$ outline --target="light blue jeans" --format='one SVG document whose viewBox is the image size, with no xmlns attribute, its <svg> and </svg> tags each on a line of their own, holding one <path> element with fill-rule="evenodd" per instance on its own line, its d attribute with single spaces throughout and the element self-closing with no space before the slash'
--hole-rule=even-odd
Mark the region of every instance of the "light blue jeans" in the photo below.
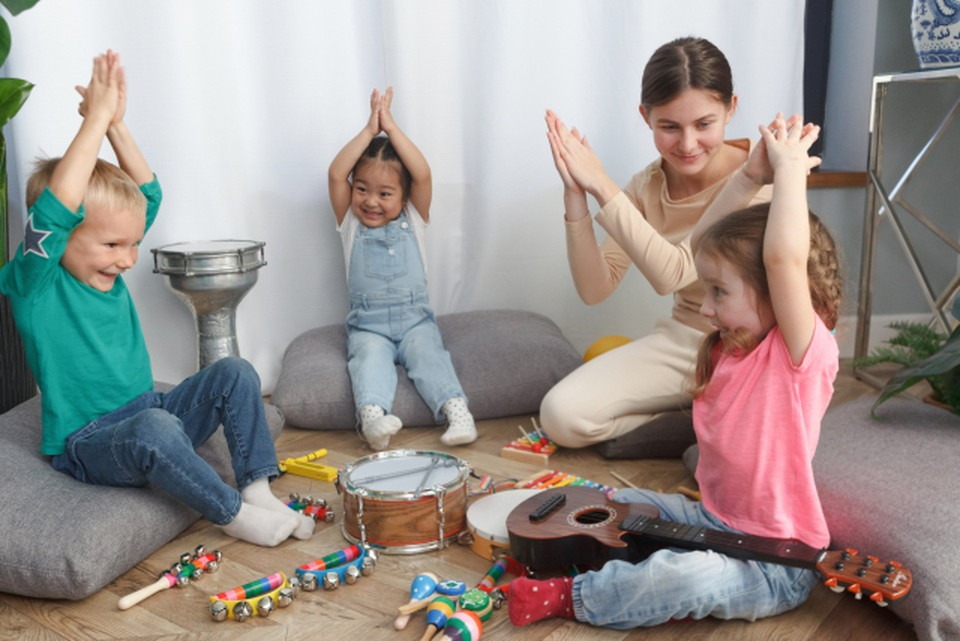
<svg viewBox="0 0 960 641">
<path fill-rule="evenodd" d="M 769 563 L 739 560 L 711 551 L 692 551 L 661 549 L 636 565 L 623 561 L 609 561 L 598 571 L 576 576 L 572 589 L 574 613 L 577 619 L 598 626 L 620 629 L 657 625 L 673 619 L 714 617 L 722 619 L 745 619 L 750 621 L 788 611 L 803 603 L 818 580 L 815 571 Z M 679 495 L 667 495 L 644 490 L 625 489 L 616 493 L 614 501 L 650 503 L 658 508 L 662 519 L 735 533 L 697 503 Z"/>
<path fill-rule="evenodd" d="M 395 398 L 397 383 L 396 363 L 401 365 L 438 422 L 442 421 L 442 407 L 445 402 L 457 396 L 466 398 L 458 379 L 449 353 L 445 348 L 433 313 L 428 304 L 426 292 L 384 293 L 376 295 L 354 295 L 351 299 L 351 308 L 346 324 L 348 335 L 348 366 L 356 408 L 375 404 L 390 413 Z"/>
<path fill-rule="evenodd" d="M 53 457 L 50 464 L 56 469 L 88 484 L 128 487 L 152 486 L 178 499 L 216 525 L 230 523 L 239 511 L 242 501 L 239 491 L 223 481 L 212 467 L 194 451 L 223 424 L 238 487 L 242 489 L 257 479 L 277 476 L 277 458 L 264 413 L 259 376 L 252 366 L 240 357 L 226 357 L 211 364 L 167 392 L 147 392 L 127 404 L 79 429 L 67 438 L 64 453 Z"/>
</svg>

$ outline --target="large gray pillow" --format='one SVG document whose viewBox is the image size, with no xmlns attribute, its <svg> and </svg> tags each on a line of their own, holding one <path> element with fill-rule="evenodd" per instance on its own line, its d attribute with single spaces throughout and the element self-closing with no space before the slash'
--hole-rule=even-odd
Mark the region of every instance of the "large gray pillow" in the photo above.
<svg viewBox="0 0 960 641">
<path fill-rule="evenodd" d="M 583 362 L 581 356 L 551 320 L 540 314 L 515 310 L 485 310 L 439 316 L 437 322 L 474 416 L 477 420 L 537 412 L 542 398 L 553 385 Z M 354 429 L 355 410 L 346 361 L 346 333 L 343 324 L 309 330 L 293 340 L 285 352 L 280 375 L 270 400 L 281 409 L 289 425 L 317 429 Z M 434 418 L 402 368 L 398 367 L 398 387 L 393 411 L 407 426 L 435 425 Z"/>
<path fill-rule="evenodd" d="M 830 409 L 823 422 L 821 438 L 814 464 L 820 496 L 835 548 L 850 548 L 888 560 L 897 560 L 913 572 L 913 591 L 903 599 L 892 602 L 889 609 L 914 625 L 919 641 L 960 641 L 960 556 L 955 535 L 960 529 L 960 417 L 940 408 L 901 398 L 891 399 L 879 408 L 875 419 L 869 415 L 874 398 L 864 398 Z"/>
<path fill-rule="evenodd" d="M 39 453 L 40 421 L 40 400 L 39 395 L 0 416 L 0 488 L 4 488 L 0 514 L 0 591 L 32 597 L 55 599 L 82 599 L 94 593 L 174 538 L 200 516 L 179 502 L 155 490 L 87 485 L 53 469 L 46 458 Z M 233 478 L 222 427 L 200 452 L 231 483 Z M 272 436 L 276 438 L 283 426 L 282 414 L 268 404 L 266 408 Z"/>
<path fill-rule="evenodd" d="M 905 598 L 890 603 L 889 609 L 915 627 L 919 641 L 960 641 L 960 561 L 955 534 L 960 528 L 960 417 L 945 410 L 902 398 L 891 399 L 879 408 L 875 419 L 869 414 L 875 398 L 869 397 L 846 403 L 828 411 L 822 423 L 821 437 L 814 463 L 818 490 L 832 538 L 832 549 L 851 548 L 887 560 L 899 561 L 913 573 L 913 588 Z M 684 466 L 694 474 L 698 460 L 697 446 L 691 446 L 683 456 Z"/>
</svg>

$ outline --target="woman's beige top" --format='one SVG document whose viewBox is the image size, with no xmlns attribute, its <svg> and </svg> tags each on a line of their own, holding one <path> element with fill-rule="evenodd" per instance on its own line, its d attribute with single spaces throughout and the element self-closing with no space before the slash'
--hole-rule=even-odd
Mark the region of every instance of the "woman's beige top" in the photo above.
<svg viewBox="0 0 960 641">
<path fill-rule="evenodd" d="M 608 234 L 602 244 L 598 244 L 590 216 L 566 224 L 568 258 L 577 292 L 588 305 L 604 301 L 616 288 L 631 264 L 635 264 L 656 291 L 662 295 L 674 293 L 673 318 L 687 325 L 705 331 L 710 331 L 709 322 L 698 313 L 705 293 L 698 279 L 688 241 L 691 231 L 703 213 L 733 176 L 740 177 L 732 187 L 742 191 L 745 205 L 769 201 L 772 194 L 771 186 L 760 187 L 741 177 L 743 172 L 734 172 L 698 193 L 683 199 L 673 200 L 668 193 L 665 174 L 659 158 L 633 177 L 622 191 L 609 201 L 596 216 L 596 220 Z M 745 138 L 724 143 L 750 150 L 750 141 Z"/>
</svg>

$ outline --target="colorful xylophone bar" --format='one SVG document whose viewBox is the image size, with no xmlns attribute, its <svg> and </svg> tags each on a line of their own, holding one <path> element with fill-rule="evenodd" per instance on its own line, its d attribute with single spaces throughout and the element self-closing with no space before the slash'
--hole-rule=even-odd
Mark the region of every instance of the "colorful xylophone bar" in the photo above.
<svg viewBox="0 0 960 641">
<path fill-rule="evenodd" d="M 515 489 L 548 489 L 569 486 L 581 486 L 597 489 L 610 499 L 618 489 L 571 474 L 567 474 L 556 470 L 545 469 L 526 479 L 516 482 Z"/>
</svg>

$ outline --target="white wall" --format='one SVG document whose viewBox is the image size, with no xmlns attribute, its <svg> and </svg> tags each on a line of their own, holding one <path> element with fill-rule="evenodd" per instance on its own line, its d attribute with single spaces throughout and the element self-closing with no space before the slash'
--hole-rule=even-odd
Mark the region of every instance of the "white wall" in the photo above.
<svg viewBox="0 0 960 641">
<path fill-rule="evenodd" d="M 295 336 L 312 327 L 342 322 L 346 312 L 343 260 L 326 195 L 326 169 L 335 152 L 366 122 L 370 89 L 391 84 L 396 88 L 394 115 L 433 165 L 435 193 L 428 254 L 432 303 L 438 313 L 508 307 L 538 311 L 554 319 L 579 349 L 607 334 L 643 335 L 670 306 L 633 270 L 611 300 L 587 308 L 574 293 L 566 262 L 560 185 L 544 137 L 543 113 L 549 106 L 587 134 L 612 177 L 622 183 L 656 156 L 651 137 L 637 111 L 642 68 L 654 48 L 678 35 L 707 36 L 726 52 L 734 72 L 741 107 L 728 129 L 728 137 L 756 136 L 756 127 L 777 112 L 798 113 L 802 104 L 803 0 L 760 3 L 750 0 L 686 0 L 664 3 L 623 0 L 353 0 L 346 2 L 239 0 L 45 0 L 10 21 L 14 44 L 5 72 L 37 83 L 26 106 L 8 129 L 14 217 L 23 220 L 21 185 L 35 155 L 61 155 L 78 127 L 74 85 L 87 82 L 92 56 L 110 46 L 123 54 L 130 88 L 129 123 L 162 182 L 166 197 L 157 223 L 146 238 L 140 264 L 126 277 L 141 314 L 156 379 L 175 381 L 194 371 L 196 330 L 190 313 L 153 272 L 149 249 L 176 242 L 232 238 L 266 241 L 267 266 L 237 312 L 240 353 L 254 363 L 270 392 L 278 374 L 283 350 Z"/>
</svg>

